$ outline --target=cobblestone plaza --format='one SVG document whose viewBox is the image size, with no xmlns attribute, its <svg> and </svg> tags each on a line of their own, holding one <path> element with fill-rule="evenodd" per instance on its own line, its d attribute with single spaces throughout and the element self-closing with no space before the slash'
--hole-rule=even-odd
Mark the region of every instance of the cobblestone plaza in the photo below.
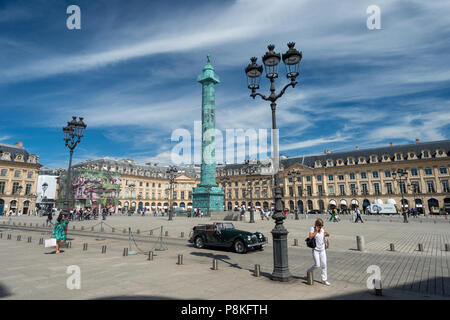
<svg viewBox="0 0 450 320">
<path fill-rule="evenodd" d="M 59 255 L 54 255 L 54 248 L 45 249 L 39 242 L 40 237 L 46 240 L 48 229 L 43 228 L 44 218 L 32 217 L 16 217 L 0 220 L 0 289 L 3 299 L 99 299 L 103 298 L 186 299 L 385 299 L 450 299 L 450 252 L 446 251 L 446 244 L 450 244 L 450 221 L 443 217 L 410 219 L 410 224 L 403 224 L 400 216 L 390 217 L 363 216 L 364 224 L 354 224 L 352 216 L 342 216 L 339 223 L 325 222 L 325 229 L 331 233 L 330 244 L 328 251 L 328 268 L 330 288 L 318 283 L 319 274 L 315 274 L 315 282 L 313 286 L 306 284 L 306 270 L 312 263 L 311 251 L 303 244 L 309 228 L 317 217 L 326 218 L 322 215 L 307 215 L 298 220 L 289 217 L 285 223 L 289 232 L 289 266 L 295 280 L 286 284 L 271 282 L 272 262 L 272 248 L 270 232 L 274 222 L 257 220 L 254 225 L 242 220 L 233 222 L 237 228 L 252 231 L 260 231 L 269 237 L 269 243 L 264 251 L 251 251 L 242 256 L 226 249 L 197 249 L 188 244 L 187 238 L 194 225 L 211 222 L 208 218 L 186 218 L 176 217 L 172 222 L 163 217 L 113 216 L 104 221 L 75 221 L 69 224 L 68 237 L 71 245 Z M 383 296 L 377 296 L 366 285 L 369 274 L 366 269 L 372 265 L 380 266 Z M 81 290 L 70 290 L 66 288 L 67 268 L 71 265 L 78 265 L 81 271 Z M 132 229 L 133 239 L 131 249 L 137 251 L 137 255 L 123 256 L 123 249 L 129 247 L 128 228 Z M 357 251 L 356 240 L 357 235 L 365 237 L 365 252 Z M 261 265 L 261 276 L 256 278 L 253 274 L 255 264 Z M 160 245 L 159 238 L 161 230 L 165 251 L 155 251 Z M 219 270 L 211 270 L 212 259 L 218 259 Z M 152 249 L 155 255 L 153 261 L 149 261 L 146 255 Z M 183 265 L 176 264 L 179 253 L 183 255 Z M 390 251 L 391 242 L 395 245 L 395 252 Z M 102 255 L 102 248 L 105 244 L 108 250 Z M 84 242 L 88 244 L 88 249 L 83 251 Z M 420 243 L 424 251 L 417 250 Z M 252 297 L 247 296 L 251 287 Z"/>
</svg>

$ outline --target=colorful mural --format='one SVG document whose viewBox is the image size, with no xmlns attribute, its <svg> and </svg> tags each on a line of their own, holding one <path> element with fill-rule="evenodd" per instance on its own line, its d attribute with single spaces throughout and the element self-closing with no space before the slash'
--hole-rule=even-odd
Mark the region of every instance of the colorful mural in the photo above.
<svg viewBox="0 0 450 320">
<path fill-rule="evenodd" d="M 118 200 L 120 189 L 121 180 L 119 174 L 99 170 L 77 169 L 72 171 L 72 188 L 76 206 L 89 207 L 98 207 L 99 205 L 109 207 L 107 208 L 114 207 L 118 204 Z M 61 176 L 61 181 L 65 181 L 65 176 Z"/>
</svg>

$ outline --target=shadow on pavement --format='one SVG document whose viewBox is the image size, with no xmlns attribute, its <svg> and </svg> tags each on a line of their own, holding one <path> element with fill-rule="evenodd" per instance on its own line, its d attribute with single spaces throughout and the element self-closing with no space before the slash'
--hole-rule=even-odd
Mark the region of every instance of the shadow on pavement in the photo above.
<svg viewBox="0 0 450 320">
<path fill-rule="evenodd" d="M 192 255 L 202 257 L 207 257 L 212 259 L 216 259 L 225 263 L 229 265 L 229 267 L 233 267 L 239 269 L 244 269 L 237 264 L 234 264 L 228 261 L 224 261 L 226 260 L 230 260 L 229 256 L 228 255 L 224 255 L 216 254 L 205 252 L 191 252 Z M 224 249 L 222 248 L 221 248 L 222 250 Z"/>
<path fill-rule="evenodd" d="M 7 287 L 2 284 L 0 284 L 0 299 L 3 298 L 10 296 L 11 296 L 11 294 Z"/>
</svg>

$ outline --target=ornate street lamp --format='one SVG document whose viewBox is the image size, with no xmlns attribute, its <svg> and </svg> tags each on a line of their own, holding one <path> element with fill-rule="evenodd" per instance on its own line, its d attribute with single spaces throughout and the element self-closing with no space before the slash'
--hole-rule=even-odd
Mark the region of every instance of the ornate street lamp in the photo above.
<svg viewBox="0 0 450 320">
<path fill-rule="evenodd" d="M 219 181 L 220 181 L 224 190 L 224 211 L 228 211 L 227 202 L 226 185 L 226 184 L 231 182 L 231 181 L 230 177 L 226 176 L 221 176 L 220 178 L 219 176 Z"/>
<path fill-rule="evenodd" d="M 64 138 L 65 144 L 70 150 L 70 154 L 69 165 L 67 174 L 66 189 L 65 199 L 63 205 L 63 211 L 68 215 L 71 205 L 72 207 L 71 198 L 71 176 L 73 151 L 80 141 L 83 136 L 85 130 L 87 126 L 83 121 L 81 116 L 77 122 L 77 117 L 73 116 L 73 119 L 68 123 L 66 127 L 63 127 Z"/>
<path fill-rule="evenodd" d="M 250 223 L 255 223 L 254 217 L 253 200 L 253 181 L 252 176 L 256 174 L 258 172 L 258 168 L 260 164 L 260 163 L 259 159 L 255 164 L 249 162 L 251 161 L 247 160 L 244 163 L 244 171 L 250 178 L 250 180 L 247 185 L 248 185 L 249 192 L 250 196 Z"/>
<path fill-rule="evenodd" d="M 288 178 L 294 179 L 293 180 L 293 189 L 294 201 L 294 206 L 295 220 L 299 220 L 298 211 L 298 207 L 296 193 L 296 183 L 297 179 L 300 175 L 300 170 L 295 170 L 291 171 L 287 174 Z"/>
<path fill-rule="evenodd" d="M 169 167 L 166 171 L 167 174 L 170 182 L 170 196 L 169 200 L 170 206 L 169 216 L 168 220 L 170 221 L 173 220 L 173 192 L 174 182 L 178 172 L 177 168 L 174 166 L 169 166 Z"/>
<path fill-rule="evenodd" d="M 266 101 L 270 101 L 272 113 L 273 147 L 273 151 L 272 155 L 274 167 L 274 190 L 275 212 L 272 216 L 275 221 L 275 226 L 271 233 L 273 237 L 273 244 L 274 270 L 272 274 L 272 280 L 281 281 L 289 281 L 292 277 L 289 271 L 287 248 L 287 238 L 288 232 L 283 225 L 283 220 L 286 218 L 283 212 L 281 189 L 278 182 L 278 170 L 279 166 L 278 149 L 278 142 L 276 120 L 276 100 L 281 97 L 289 86 L 295 87 L 297 83 L 296 78 L 299 74 L 300 62 L 302 58 L 302 53 L 294 49 L 295 43 L 291 42 L 287 44 L 289 49 L 282 57 L 287 71 L 286 75 L 290 82 L 276 95 L 274 82 L 278 75 L 277 67 L 281 59 L 279 54 L 274 52 L 275 45 L 268 45 L 268 51 L 262 58 L 266 71 L 266 76 L 270 81 L 270 95 L 266 96 L 256 92 L 259 87 L 260 80 L 262 73 L 262 67 L 256 63 L 257 57 L 251 57 L 251 62 L 245 70 L 248 81 L 248 87 L 252 92 L 250 95 L 254 100 L 257 95 Z"/>
<path fill-rule="evenodd" d="M 399 181 L 398 181 L 401 193 L 402 198 L 401 203 L 402 201 L 402 212 L 404 219 L 403 223 L 408 223 L 407 214 L 405 213 L 404 206 L 404 202 L 405 200 L 403 194 L 403 187 L 402 189 L 403 183 L 402 185 L 403 180 L 406 180 L 407 172 L 401 169 L 398 169 L 397 172 L 393 171 L 392 174 L 394 181 L 397 181 L 397 176 Z"/>
</svg>

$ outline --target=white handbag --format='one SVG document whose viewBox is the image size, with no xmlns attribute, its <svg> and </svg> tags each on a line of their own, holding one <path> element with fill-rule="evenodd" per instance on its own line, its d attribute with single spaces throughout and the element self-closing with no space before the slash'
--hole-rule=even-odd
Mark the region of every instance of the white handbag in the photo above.
<svg viewBox="0 0 450 320">
<path fill-rule="evenodd" d="M 45 248 L 54 247 L 56 247 L 56 239 L 54 238 L 50 238 L 52 239 L 46 239 L 45 242 Z"/>
</svg>

